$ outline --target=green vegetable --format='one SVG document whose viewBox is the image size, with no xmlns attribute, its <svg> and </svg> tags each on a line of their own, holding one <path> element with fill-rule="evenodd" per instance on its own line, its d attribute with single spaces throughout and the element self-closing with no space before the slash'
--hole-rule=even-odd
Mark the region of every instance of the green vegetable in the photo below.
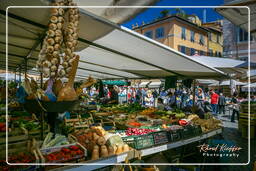
<svg viewBox="0 0 256 171">
<path fill-rule="evenodd" d="M 59 143 L 63 142 L 63 140 L 64 142 L 66 137 L 62 135 L 56 135 L 56 137 L 47 144 L 45 145 L 46 149 L 48 147 L 52 147 Z"/>
<path fill-rule="evenodd" d="M 43 144 L 42 143 L 42 147 L 43 149 L 46 145 L 47 144 L 49 143 L 53 135 L 53 133 L 49 132 L 45 138 Z"/>
</svg>

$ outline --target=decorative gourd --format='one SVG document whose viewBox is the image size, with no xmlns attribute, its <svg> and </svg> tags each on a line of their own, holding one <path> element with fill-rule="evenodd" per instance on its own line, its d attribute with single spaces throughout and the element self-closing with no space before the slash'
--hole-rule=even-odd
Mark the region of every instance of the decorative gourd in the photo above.
<svg viewBox="0 0 256 171">
<path fill-rule="evenodd" d="M 93 133 L 93 140 L 96 141 L 101 137 L 99 136 L 95 133 Z"/>
<path fill-rule="evenodd" d="M 114 147 L 110 146 L 108 146 L 108 155 L 114 155 Z"/>
<path fill-rule="evenodd" d="M 123 145 L 118 145 L 117 147 L 116 154 L 119 154 L 123 152 Z"/>
<path fill-rule="evenodd" d="M 97 140 L 97 144 L 100 145 L 105 145 L 106 142 L 104 137 L 99 137 Z"/>
<path fill-rule="evenodd" d="M 103 157 L 107 157 L 108 155 L 108 151 L 106 146 L 104 145 L 102 145 L 101 148 L 101 152 L 100 156 Z"/>
<path fill-rule="evenodd" d="M 123 152 L 126 152 L 130 150 L 128 145 L 126 144 L 124 144 L 123 147 Z"/>
<path fill-rule="evenodd" d="M 95 160 L 99 159 L 99 149 L 98 148 L 94 148 L 92 154 L 92 158 L 90 159 Z"/>
<path fill-rule="evenodd" d="M 79 61 L 79 57 L 78 54 L 75 58 L 74 62 L 73 63 L 71 72 L 69 74 L 69 78 L 68 82 L 60 91 L 58 95 L 58 101 L 73 101 L 78 99 L 76 98 L 78 98 L 75 90 L 73 86 L 76 73 L 78 66 Z"/>
</svg>

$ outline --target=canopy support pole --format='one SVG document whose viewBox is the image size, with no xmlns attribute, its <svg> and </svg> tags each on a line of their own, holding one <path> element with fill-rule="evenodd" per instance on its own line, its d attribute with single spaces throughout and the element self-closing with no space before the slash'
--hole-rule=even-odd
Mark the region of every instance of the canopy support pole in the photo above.
<svg viewBox="0 0 256 171">
<path fill-rule="evenodd" d="M 25 79 L 27 79 L 27 58 L 24 59 L 25 65 L 24 64 L 25 69 L 24 71 L 25 75 Z"/>
<path fill-rule="evenodd" d="M 21 84 L 21 66 L 19 66 L 19 87 Z"/>
<path fill-rule="evenodd" d="M 44 74 L 40 73 L 40 88 L 43 89 L 43 75 Z"/>
<path fill-rule="evenodd" d="M 196 88 L 195 84 L 196 80 L 194 78 L 193 83 L 193 106 L 195 106 L 195 92 Z"/>
<path fill-rule="evenodd" d="M 14 80 L 15 78 L 14 82 L 16 83 L 16 70 L 14 73 Z"/>
</svg>

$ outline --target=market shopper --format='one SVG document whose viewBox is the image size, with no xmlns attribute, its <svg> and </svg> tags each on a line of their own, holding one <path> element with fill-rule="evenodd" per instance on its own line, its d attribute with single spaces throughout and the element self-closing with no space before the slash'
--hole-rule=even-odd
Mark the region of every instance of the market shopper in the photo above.
<svg viewBox="0 0 256 171">
<path fill-rule="evenodd" d="M 225 114 L 225 110 L 226 100 L 224 95 L 222 94 L 224 93 L 220 93 L 220 95 L 218 101 L 218 107 L 219 111 L 218 109 L 220 115 L 221 114 L 223 113 L 224 116 Z"/>
<path fill-rule="evenodd" d="M 239 120 L 239 106 L 237 98 L 237 93 L 234 93 L 232 98 L 231 101 L 233 111 L 232 114 L 231 118 L 231 122 L 235 122 L 235 115 L 237 115 L 237 120 Z"/>
<path fill-rule="evenodd" d="M 204 109 L 205 96 L 203 91 L 202 88 L 198 88 L 198 92 L 196 98 L 197 102 L 197 106 L 200 108 Z"/>
<path fill-rule="evenodd" d="M 108 104 L 118 104 L 118 92 L 113 86 L 109 86 L 109 94 L 110 98 L 109 99 Z"/>
<path fill-rule="evenodd" d="M 215 90 L 210 90 L 211 99 L 212 113 L 212 114 L 216 115 L 217 113 L 217 109 L 218 105 L 217 107 L 219 95 L 218 94 L 213 91 Z"/>
</svg>

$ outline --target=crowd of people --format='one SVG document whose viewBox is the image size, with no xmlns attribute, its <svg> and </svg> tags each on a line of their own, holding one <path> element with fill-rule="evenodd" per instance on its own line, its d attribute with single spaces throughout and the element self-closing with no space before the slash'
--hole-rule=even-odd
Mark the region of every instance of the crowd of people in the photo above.
<svg viewBox="0 0 256 171">
<path fill-rule="evenodd" d="M 199 115 L 204 115 L 204 113 L 210 112 L 214 115 L 225 115 L 226 111 L 226 106 L 229 105 L 229 107 L 232 111 L 231 122 L 235 122 L 235 116 L 239 117 L 239 101 L 237 97 L 237 93 L 235 92 L 232 97 L 226 97 L 220 92 L 213 90 L 205 91 L 201 88 L 197 86 L 195 93 L 193 93 L 192 89 L 186 88 L 169 89 L 167 90 L 157 88 L 153 89 L 145 88 L 137 88 L 126 86 L 111 86 L 104 86 L 103 92 L 104 92 L 105 103 L 112 104 L 137 103 L 147 107 L 156 107 L 162 110 L 183 109 L 184 111 L 191 110 L 192 106 L 196 106 Z M 91 96 L 99 93 L 95 88 L 92 88 L 88 91 Z M 195 97 L 192 96 L 195 94 Z"/>
</svg>

